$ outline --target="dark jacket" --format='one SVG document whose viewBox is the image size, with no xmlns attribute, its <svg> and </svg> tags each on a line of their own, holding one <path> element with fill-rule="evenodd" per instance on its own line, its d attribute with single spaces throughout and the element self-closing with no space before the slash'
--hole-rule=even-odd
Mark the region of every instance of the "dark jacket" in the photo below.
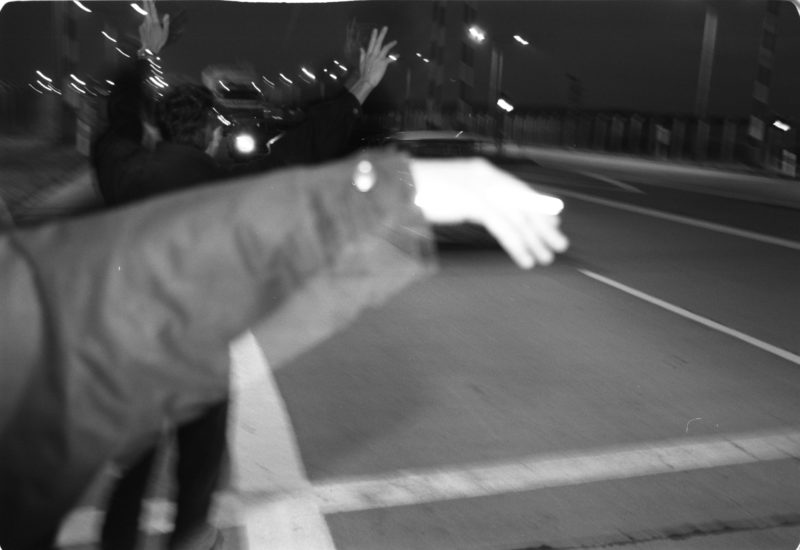
<svg viewBox="0 0 800 550">
<path fill-rule="evenodd" d="M 107 205 L 116 205 L 227 178 L 293 165 L 317 163 L 337 158 L 346 153 L 354 127 L 361 113 L 360 105 L 357 99 L 347 91 L 310 107 L 304 120 L 286 131 L 272 147 L 270 154 L 245 163 L 229 166 L 222 166 L 204 152 L 192 146 L 161 141 L 153 151 L 143 146 L 142 114 L 150 103 L 143 83 L 148 69 L 147 62 L 138 61 L 124 67 L 114 80 L 116 84 L 108 100 L 107 117 L 107 128 L 93 145 L 91 156 L 101 194 Z"/>
</svg>

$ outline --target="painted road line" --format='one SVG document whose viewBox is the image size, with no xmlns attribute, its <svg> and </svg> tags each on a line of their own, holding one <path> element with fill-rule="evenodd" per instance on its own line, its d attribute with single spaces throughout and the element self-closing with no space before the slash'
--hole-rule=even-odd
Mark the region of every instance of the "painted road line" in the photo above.
<svg viewBox="0 0 800 550">
<path fill-rule="evenodd" d="M 252 494 L 244 500 L 242 494 L 228 493 L 221 500 L 231 499 L 241 506 L 247 506 L 269 520 L 269 524 L 258 525 L 261 539 L 250 538 L 251 550 L 265 547 L 290 550 L 299 548 L 334 549 L 329 533 L 316 540 L 307 525 L 319 523 L 321 514 L 343 513 L 471 498 L 494 496 L 599 482 L 790 459 L 800 459 L 800 430 L 788 430 L 718 436 L 710 438 L 686 438 L 556 454 L 534 455 L 508 461 L 455 466 L 428 470 L 404 471 L 378 476 L 352 477 L 315 484 L 300 491 L 262 495 Z M 167 528 L 169 520 L 154 519 L 148 525 L 152 533 L 156 527 Z M 240 525 L 240 519 L 228 517 L 217 523 L 221 527 Z M 86 521 L 99 513 L 90 509 L 80 511 Z M 151 508 L 161 509 L 163 515 L 168 505 L 151 501 Z M 298 527 L 307 535 L 299 541 L 297 533 L 286 533 Z M 270 545 L 251 546 L 268 540 Z"/>
<path fill-rule="evenodd" d="M 575 173 L 594 179 L 601 181 L 620 188 L 626 191 L 635 193 L 644 194 L 644 191 L 634 186 L 610 177 L 586 171 L 576 171 Z"/>
<path fill-rule="evenodd" d="M 751 336 L 731 328 L 660 299 L 593 272 L 579 268 L 578 271 L 590 278 L 619 290 L 676 314 L 737 339 L 800 366 L 800 356 Z"/>
<path fill-rule="evenodd" d="M 331 550 L 335 547 L 312 487 L 304 471 L 287 410 L 276 386 L 272 372 L 258 343 L 252 333 L 247 333 L 231 345 L 231 377 L 232 395 L 229 431 L 233 470 L 231 490 L 219 495 L 217 515 L 214 522 L 219 528 L 242 527 L 249 550 L 265 548 L 280 550 Z M 83 507 L 73 512 L 64 523 L 58 537 L 59 545 L 64 547 L 96 543 L 102 519 L 103 512 L 93 507 Z M 149 499 L 143 529 L 148 534 L 159 534 L 171 531 L 175 505 L 164 499 Z"/>
<path fill-rule="evenodd" d="M 360 511 L 441 501 L 501 495 L 589 483 L 728 466 L 800 457 L 800 431 L 778 432 L 713 438 L 676 440 L 646 445 L 622 446 L 598 451 L 547 456 L 532 456 L 508 462 L 412 472 L 401 472 L 395 475 L 344 479 L 316 485 L 314 489 L 325 514 Z"/>
<path fill-rule="evenodd" d="M 644 207 L 637 206 L 591 196 L 582 193 L 558 189 L 556 195 L 570 196 L 581 200 L 666 220 L 749 239 L 795 250 L 800 250 L 800 242 L 784 239 L 750 231 L 744 230 L 676 214 L 672 214 Z"/>
<path fill-rule="evenodd" d="M 312 548 L 320 550 L 333 550 L 335 546 L 304 469 L 286 407 L 277 387 L 267 360 L 254 335 L 248 332 L 231 346 L 233 396 L 231 421 L 232 461 L 234 468 L 233 491 L 238 503 L 239 524 L 244 526 L 248 548 L 252 550 L 267 548 L 286 550 L 302 550 Z"/>
</svg>

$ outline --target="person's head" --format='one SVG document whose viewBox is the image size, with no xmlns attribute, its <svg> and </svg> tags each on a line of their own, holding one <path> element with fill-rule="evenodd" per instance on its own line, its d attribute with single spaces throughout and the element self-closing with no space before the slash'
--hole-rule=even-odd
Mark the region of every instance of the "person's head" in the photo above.
<svg viewBox="0 0 800 550">
<path fill-rule="evenodd" d="M 204 151 L 208 148 L 213 136 L 214 125 L 215 120 L 212 109 L 213 105 L 213 97 L 210 91 L 202 85 L 194 84 L 182 84 L 174 86 L 157 104 L 155 111 L 156 123 L 162 137 L 166 141 L 192 146 Z"/>
</svg>

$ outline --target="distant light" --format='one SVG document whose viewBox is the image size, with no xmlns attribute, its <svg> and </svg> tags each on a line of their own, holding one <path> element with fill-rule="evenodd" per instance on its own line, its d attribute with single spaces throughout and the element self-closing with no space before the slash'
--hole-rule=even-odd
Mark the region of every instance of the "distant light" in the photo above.
<svg viewBox="0 0 800 550">
<path fill-rule="evenodd" d="M 128 58 L 132 57 L 126 53 L 118 47 L 115 47 L 116 51 L 117 51 L 124 56 Z"/>
<path fill-rule="evenodd" d="M 113 81 L 106 79 L 106 81 L 108 84 L 112 86 L 116 84 Z"/>
<path fill-rule="evenodd" d="M 74 82 L 70 82 L 70 86 L 71 86 L 80 93 L 82 94 L 86 94 L 86 91 L 85 91 L 77 86 Z"/>
<path fill-rule="evenodd" d="M 514 107 L 506 100 L 502 98 L 498 99 L 497 104 L 500 108 L 507 112 L 510 112 L 514 110 Z"/>
<path fill-rule="evenodd" d="M 251 135 L 247 134 L 241 134 L 236 136 L 234 144 L 236 149 L 239 153 L 245 154 L 249 154 L 255 151 L 256 145 L 255 139 Z"/>
<path fill-rule="evenodd" d="M 471 26 L 468 30 L 470 37 L 474 40 L 478 42 L 482 42 L 486 39 L 486 35 L 483 30 L 476 26 Z"/>
<path fill-rule="evenodd" d="M 338 80 L 338 78 L 335 74 L 331 73 L 329 73 L 330 78 L 332 78 L 334 80 Z"/>
<path fill-rule="evenodd" d="M 27 84 L 35 91 L 40 94 L 43 94 L 43 92 L 34 86 L 30 83 Z"/>
<path fill-rule="evenodd" d="M 148 12 L 139 6 L 135 3 L 131 3 L 130 6 L 138 13 L 144 16 L 144 15 L 148 15 Z"/>
<path fill-rule="evenodd" d="M 219 83 L 221 87 L 225 89 L 226 91 L 230 91 L 230 90 L 225 84 L 222 80 L 218 80 Z"/>
<path fill-rule="evenodd" d="M 37 79 L 36 82 L 36 83 L 40 85 L 43 89 L 48 90 L 50 89 L 50 85 L 48 84 L 46 84 Z"/>
<path fill-rule="evenodd" d="M 76 82 L 84 86 L 86 86 L 86 82 L 80 79 L 74 74 L 70 74 L 70 77 Z"/>
<path fill-rule="evenodd" d="M 114 43 L 117 43 L 117 40 L 109 35 L 106 31 L 101 31 L 101 34 L 107 39 Z"/>
<path fill-rule="evenodd" d="M 286 82 L 291 85 L 292 83 L 293 85 L 293 81 L 287 77 L 282 73 L 279 73 L 279 76 Z"/>
<path fill-rule="evenodd" d="M 348 70 L 347 68 L 338 61 L 334 59 L 333 61 L 343 72 L 347 72 Z"/>
<path fill-rule="evenodd" d="M 391 54 L 387 57 L 393 61 L 397 61 L 399 58 L 399 56 L 394 54 Z"/>
<path fill-rule="evenodd" d="M 37 70 L 36 69 L 36 73 L 42 78 L 48 82 L 52 82 L 52 79 L 42 73 L 41 71 Z"/>
<path fill-rule="evenodd" d="M 416 54 L 415 54 L 418 58 L 422 58 L 423 57 L 421 53 L 420 52 L 416 52 Z"/>
<path fill-rule="evenodd" d="M 251 81 L 251 85 L 260 93 L 262 93 L 262 91 L 255 83 Z"/>
<path fill-rule="evenodd" d="M 779 120 L 775 120 L 773 124 L 775 127 L 785 132 L 790 130 L 791 126 L 784 122 Z"/>
<path fill-rule="evenodd" d="M 428 63 L 431 61 L 427 58 L 422 58 L 423 62 Z"/>
<path fill-rule="evenodd" d="M 88 13 L 92 13 L 92 10 L 87 7 L 77 0 L 73 0 L 73 3 L 79 7 L 79 8 Z"/>
<path fill-rule="evenodd" d="M 514 35 L 514 37 L 513 38 L 519 43 L 524 46 L 525 46 L 529 45 L 529 41 L 526 40 L 519 35 Z"/>
<path fill-rule="evenodd" d="M 275 87 L 275 84 L 264 76 L 262 76 L 262 80 L 263 80 L 271 87 Z"/>
<path fill-rule="evenodd" d="M 316 76 L 305 68 L 306 67 L 301 67 L 301 71 L 307 76 L 313 80 L 316 80 Z"/>
</svg>

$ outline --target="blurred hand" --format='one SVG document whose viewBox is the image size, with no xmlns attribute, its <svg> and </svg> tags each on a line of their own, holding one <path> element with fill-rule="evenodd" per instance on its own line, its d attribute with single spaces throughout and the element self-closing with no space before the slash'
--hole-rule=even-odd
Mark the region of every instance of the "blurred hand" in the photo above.
<svg viewBox="0 0 800 550">
<path fill-rule="evenodd" d="M 546 265 L 552 262 L 556 253 L 565 251 L 570 244 L 559 228 L 560 220 L 558 215 L 563 208 L 563 204 L 559 199 L 538 193 L 530 188 L 525 182 L 496 167 L 484 159 L 427 160 L 412 159 L 410 166 L 417 191 L 416 202 L 429 222 L 436 224 L 476 223 L 485 227 L 520 267 L 528 269 L 538 264 Z"/>
<path fill-rule="evenodd" d="M 379 32 L 376 28 L 372 30 L 369 43 L 366 49 L 360 48 L 359 65 L 359 76 L 357 81 L 348 87 L 362 105 L 370 93 L 380 82 L 385 74 L 387 66 L 392 60 L 388 57 L 392 48 L 398 43 L 394 41 L 384 45 L 383 42 L 388 31 L 388 27 L 383 27 Z"/>
<path fill-rule="evenodd" d="M 156 9 L 154 0 L 142 0 L 143 8 L 148 12 L 139 28 L 140 50 L 149 50 L 154 54 L 158 54 L 166 43 L 169 37 L 170 15 L 164 15 L 163 19 L 159 21 L 158 14 Z"/>
</svg>

